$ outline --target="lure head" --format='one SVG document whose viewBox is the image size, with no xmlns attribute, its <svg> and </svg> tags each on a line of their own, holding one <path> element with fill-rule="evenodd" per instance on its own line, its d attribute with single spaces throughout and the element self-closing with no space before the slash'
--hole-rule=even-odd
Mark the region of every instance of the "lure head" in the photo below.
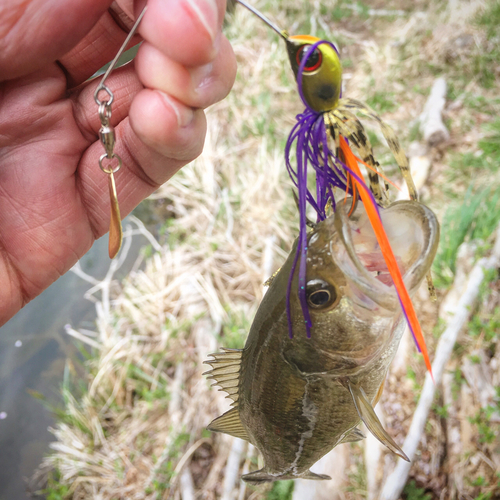
<svg viewBox="0 0 500 500">
<path fill-rule="evenodd" d="M 309 35 L 287 36 L 286 42 L 289 59 L 297 81 L 299 80 L 299 67 L 304 57 L 309 54 L 302 75 L 302 91 L 305 101 L 314 111 L 321 112 L 330 111 L 336 107 L 340 98 L 342 69 L 338 55 L 333 46 L 325 42 L 316 46 L 310 55 L 310 50 L 313 45 L 322 40 Z"/>
</svg>

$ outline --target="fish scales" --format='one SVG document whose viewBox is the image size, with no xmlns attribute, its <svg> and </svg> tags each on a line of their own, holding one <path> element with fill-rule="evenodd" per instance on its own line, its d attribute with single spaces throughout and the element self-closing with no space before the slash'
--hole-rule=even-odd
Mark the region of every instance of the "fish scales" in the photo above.
<svg viewBox="0 0 500 500">
<path fill-rule="evenodd" d="M 389 365 L 394 357 L 404 330 L 403 318 L 393 286 L 385 285 L 382 276 L 387 270 L 362 204 L 348 218 L 347 205 L 339 204 L 334 215 L 318 224 L 308 237 L 307 294 L 313 326 L 311 338 L 307 338 L 297 292 L 297 274 L 292 280 L 290 302 L 294 338 L 289 338 L 286 308 L 286 289 L 296 250 L 296 243 L 284 265 L 273 278 L 256 315 L 243 351 L 229 350 L 212 356 L 216 359 L 207 361 L 213 368 L 209 373 L 222 390 L 230 392 L 234 408 L 212 422 L 208 428 L 247 439 L 259 449 L 264 458 L 265 468 L 243 476 L 244 480 L 256 484 L 261 482 L 295 478 L 330 479 L 308 470 L 314 463 L 338 444 L 362 439 L 363 435 L 356 426 L 363 420 L 372 433 L 395 453 L 404 458 L 404 453 L 382 427 L 373 410 L 380 396 Z M 434 258 L 439 237 L 439 226 L 431 210 L 415 201 L 401 201 L 381 211 L 382 219 L 410 292 L 414 292 L 425 276 Z M 363 258 L 370 260 L 370 272 L 362 265 Z"/>
</svg>

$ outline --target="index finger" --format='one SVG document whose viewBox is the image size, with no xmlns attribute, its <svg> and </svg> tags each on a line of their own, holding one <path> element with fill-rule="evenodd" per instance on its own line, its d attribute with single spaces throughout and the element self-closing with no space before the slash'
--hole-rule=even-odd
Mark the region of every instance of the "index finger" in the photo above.
<svg viewBox="0 0 500 500">
<path fill-rule="evenodd" d="M 187 67 L 200 66 L 210 62 L 216 57 L 220 30 L 224 16 L 226 0 L 172 0 L 168 2 L 161 0 L 149 0 L 147 11 L 139 28 L 139 32 L 146 42 L 150 43 L 172 59 Z"/>
</svg>

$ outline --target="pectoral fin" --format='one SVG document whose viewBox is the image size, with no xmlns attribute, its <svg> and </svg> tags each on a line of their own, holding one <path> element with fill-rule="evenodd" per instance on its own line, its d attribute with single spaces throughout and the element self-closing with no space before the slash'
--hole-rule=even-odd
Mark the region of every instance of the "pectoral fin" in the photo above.
<svg viewBox="0 0 500 500">
<path fill-rule="evenodd" d="M 347 381 L 347 386 L 353 399 L 358 414 L 369 430 L 380 442 L 386 446 L 393 452 L 405 460 L 409 462 L 410 460 L 403 451 L 386 432 L 378 418 L 362 387 L 357 386 L 349 381 Z"/>
</svg>

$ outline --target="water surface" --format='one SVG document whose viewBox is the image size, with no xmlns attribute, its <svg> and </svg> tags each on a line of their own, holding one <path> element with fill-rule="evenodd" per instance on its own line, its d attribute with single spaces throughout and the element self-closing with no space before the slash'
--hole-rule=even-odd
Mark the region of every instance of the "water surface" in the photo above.
<svg viewBox="0 0 500 500">
<path fill-rule="evenodd" d="M 76 358 L 77 354 L 73 339 L 65 333 L 64 326 L 69 323 L 75 328 L 83 327 L 94 330 L 95 305 L 82 297 L 91 285 L 69 271 L 24 308 L 0 329 L 0 500 L 26 500 L 31 498 L 26 491 L 26 479 L 32 476 L 48 449 L 48 444 L 53 438 L 48 429 L 54 422 L 52 416 L 36 398 L 29 394 L 30 389 L 43 394 L 49 402 L 56 404 L 60 402 L 59 392 L 67 356 Z M 99 279 L 104 278 L 110 262 L 107 253 L 107 237 L 103 237 L 80 262 L 84 271 Z M 120 271 L 121 276 L 131 267 L 144 240 L 137 236 L 127 261 Z"/>
</svg>

